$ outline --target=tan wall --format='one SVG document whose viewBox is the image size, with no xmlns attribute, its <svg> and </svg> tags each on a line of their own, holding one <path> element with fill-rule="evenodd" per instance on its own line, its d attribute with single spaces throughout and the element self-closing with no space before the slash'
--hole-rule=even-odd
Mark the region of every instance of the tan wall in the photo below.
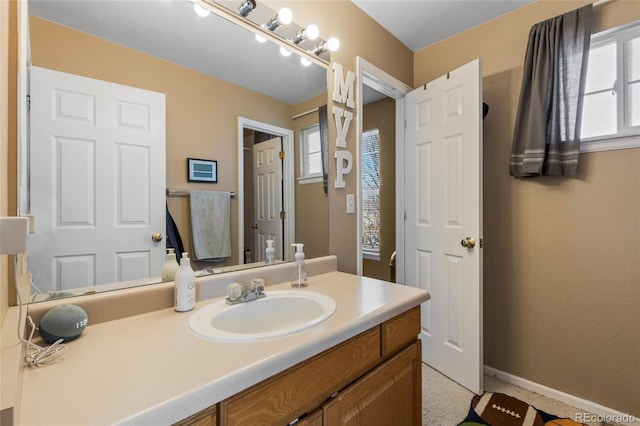
<svg viewBox="0 0 640 426">
<path fill-rule="evenodd" d="M 35 17 L 30 17 L 30 28 L 33 65 L 159 92 L 166 93 L 166 152 L 167 188 L 238 190 L 237 173 L 237 115 L 287 128 L 292 126 L 291 114 L 292 106 L 265 96 L 185 68 Z M 218 160 L 218 184 L 212 184 L 187 182 L 186 157 Z M 170 211 L 179 228 L 186 248 L 190 246 L 188 197 L 169 197 L 168 202 Z M 232 258 L 226 263 L 237 264 L 237 225 L 232 223 Z M 237 204 L 232 200 L 232 217 L 238 217 Z"/>
<path fill-rule="evenodd" d="M 312 258 L 327 255 L 329 251 L 329 211 L 328 196 L 324 192 L 323 182 L 302 184 L 297 179 L 300 175 L 300 133 L 302 129 L 319 123 L 318 113 L 314 112 L 295 119 L 293 125 L 295 144 L 295 175 L 296 179 L 295 188 L 296 232 L 296 241 L 304 244 L 305 258 Z M 327 103 L 327 94 L 322 94 L 296 106 L 294 110 L 294 116 L 314 109 Z M 292 248 L 285 246 L 285 252 L 292 253 Z"/>
<path fill-rule="evenodd" d="M 389 262 L 390 258 L 395 249 L 395 221 L 396 215 L 395 192 L 395 159 L 396 140 L 395 111 L 395 100 L 388 98 L 364 106 L 363 119 L 363 131 L 378 128 L 380 139 L 380 199 L 381 209 L 380 216 L 381 224 L 380 247 L 380 261 L 363 259 L 363 275 L 384 280 L 391 280 Z"/>
<path fill-rule="evenodd" d="M 9 2 L 0 2 L 0 103 L 0 146 L 0 216 L 8 216 L 8 196 L 9 192 L 8 163 L 8 142 L 9 138 L 8 129 L 8 119 L 9 99 L 8 95 L 9 85 L 8 73 L 9 69 Z M 8 275 L 6 272 L 8 265 L 8 256 L 0 255 L 0 271 L 4 271 L 0 274 L 0 331 L 4 322 L 8 305 L 8 290 L 9 286 Z"/>
<path fill-rule="evenodd" d="M 522 67 L 529 29 L 535 23 L 578 7 L 583 3 L 564 1 L 539 1 L 517 11 L 417 52 L 415 57 L 414 86 L 421 85 L 477 57 L 483 60 L 484 101 L 491 106 L 484 124 L 484 346 L 485 364 L 518 376 L 636 416 L 640 415 L 638 392 L 640 388 L 640 231 L 640 148 L 580 155 L 578 174 L 575 178 L 544 177 L 526 180 L 509 177 L 509 158 L 522 74 Z M 640 19 L 639 2 L 619 0 L 595 9 L 596 31 Z"/>
<path fill-rule="evenodd" d="M 274 10 L 286 5 L 292 9 L 297 24 L 304 26 L 315 23 L 320 27 L 322 37 L 337 36 L 341 41 L 340 49 L 331 55 L 331 60 L 342 65 L 345 72 L 350 71 L 356 72 L 356 57 L 359 56 L 407 84 L 413 81 L 412 67 L 414 54 L 349 0 L 339 0 L 321 1 L 315 0 L 290 2 L 269 0 L 265 2 Z M 336 170 L 334 155 L 335 151 L 336 130 L 332 115 L 329 120 L 330 139 L 329 198 L 329 252 L 338 256 L 338 270 L 355 274 L 357 267 L 357 215 L 346 213 L 346 194 L 357 194 L 356 165 L 350 174 L 345 177 L 346 188 L 336 189 L 334 185 Z M 358 112 L 354 110 L 354 116 L 347 138 L 347 148 L 356 159 L 356 125 Z M 333 88 L 333 73 L 330 69 L 328 86 L 329 90 L 329 111 L 334 103 L 330 98 Z"/>
<path fill-rule="evenodd" d="M 13 216 L 17 215 L 16 181 L 17 159 L 17 111 L 15 107 L 17 100 L 17 52 L 18 48 L 17 31 L 18 8 L 16 1 L 4 2 L 0 3 L 0 137 L 0 216 Z M 14 268 L 9 256 L 3 255 L 0 258 L 0 328 L 4 321 L 8 306 L 15 304 L 15 292 L 13 284 Z"/>
</svg>

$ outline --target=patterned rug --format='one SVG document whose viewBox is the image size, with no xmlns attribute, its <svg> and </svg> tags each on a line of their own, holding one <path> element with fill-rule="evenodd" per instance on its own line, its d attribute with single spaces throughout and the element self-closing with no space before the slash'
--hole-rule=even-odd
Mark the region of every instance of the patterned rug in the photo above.
<svg viewBox="0 0 640 426">
<path fill-rule="evenodd" d="M 504 394 L 498 393 L 485 392 L 483 395 L 477 395 L 473 397 L 468 415 L 458 426 L 476 426 L 480 425 L 499 426 L 582 426 L 582 424 L 569 419 L 561 418 L 538 409 L 520 400 Z"/>
</svg>

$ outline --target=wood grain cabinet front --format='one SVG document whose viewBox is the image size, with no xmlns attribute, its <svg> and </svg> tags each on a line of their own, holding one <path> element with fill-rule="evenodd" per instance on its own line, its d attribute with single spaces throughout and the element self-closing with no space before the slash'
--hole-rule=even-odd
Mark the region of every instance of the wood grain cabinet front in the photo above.
<svg viewBox="0 0 640 426">
<path fill-rule="evenodd" d="M 359 425 L 376 426 L 417 426 L 421 424 L 421 344 L 418 340 L 408 347 L 338 394 L 323 406 L 323 424 L 334 426 L 355 426 Z"/>
<path fill-rule="evenodd" d="M 299 417 L 298 426 L 342 425 L 401 426 L 420 425 L 422 408 L 421 397 L 421 345 L 417 338 L 420 328 L 420 307 L 418 306 L 327 350 L 182 421 L 178 425 L 215 425 L 219 426 L 272 425 L 287 425 Z"/>
<path fill-rule="evenodd" d="M 217 406 L 214 405 L 191 416 L 173 425 L 176 426 L 216 426 L 217 422 L 216 417 Z"/>
</svg>

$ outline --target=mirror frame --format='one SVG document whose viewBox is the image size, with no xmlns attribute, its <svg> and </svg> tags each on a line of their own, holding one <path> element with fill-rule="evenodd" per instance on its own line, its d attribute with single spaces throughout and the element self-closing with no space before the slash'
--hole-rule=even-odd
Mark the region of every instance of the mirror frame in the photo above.
<svg viewBox="0 0 640 426">
<path fill-rule="evenodd" d="M 27 170 L 28 158 L 28 66 L 30 57 L 29 46 L 29 11 L 28 2 L 18 2 L 18 47 L 17 51 L 18 63 L 18 82 L 17 87 L 18 97 L 17 120 L 17 161 L 19 170 Z M 241 117 L 238 117 L 238 153 L 242 153 L 242 128 L 248 128 L 264 131 L 283 137 L 283 148 L 288 154 L 283 164 L 283 175 L 285 182 L 283 194 L 284 200 L 284 207 L 290 220 L 285 225 L 285 246 L 283 250 L 284 262 L 292 259 L 291 251 L 286 249 L 295 239 L 295 136 L 294 131 Z M 201 3 L 214 4 L 213 9 L 223 9 L 226 13 L 221 13 L 211 10 L 216 14 L 254 33 L 264 35 L 266 30 L 244 17 L 236 16 L 225 8 L 207 0 L 188 0 L 194 3 Z M 315 64 L 319 65 L 328 72 L 330 65 L 329 61 L 315 55 L 301 47 L 268 31 L 271 36 L 267 38 L 280 45 L 285 45 L 300 55 L 308 58 Z M 27 173 L 19 173 L 17 178 L 18 212 L 30 211 L 29 198 L 27 193 L 28 183 Z M 244 167 L 238 167 L 238 197 L 240 202 L 239 207 L 239 240 L 244 241 L 244 178 L 243 174 Z M 244 266 L 244 259 L 242 244 L 238 244 L 239 259 Z M 17 301 L 12 295 L 9 305 L 16 305 Z M 26 270 L 20 270 L 19 273 L 26 273 Z M 90 292 L 85 295 L 94 293 Z"/>
</svg>

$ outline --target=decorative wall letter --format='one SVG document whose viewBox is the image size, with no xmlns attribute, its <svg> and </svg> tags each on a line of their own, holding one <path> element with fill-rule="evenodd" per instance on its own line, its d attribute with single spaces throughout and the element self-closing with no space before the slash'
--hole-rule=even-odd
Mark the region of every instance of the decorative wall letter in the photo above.
<svg viewBox="0 0 640 426">
<path fill-rule="evenodd" d="M 346 139 L 350 123 L 353 117 L 353 113 L 336 106 L 332 106 L 332 112 L 334 116 L 337 131 L 337 135 L 336 146 L 338 147 L 347 148 L 347 143 Z M 341 119 L 344 118 L 344 121 Z"/>
<path fill-rule="evenodd" d="M 344 176 L 352 171 L 353 159 L 351 152 L 345 150 L 341 150 L 337 148 L 347 148 L 347 136 L 354 113 L 345 109 L 348 108 L 353 109 L 355 105 L 354 99 L 355 75 L 352 71 L 348 71 L 345 80 L 343 69 L 340 64 L 333 62 L 332 67 L 334 74 L 334 83 L 332 96 L 332 100 L 337 103 L 344 104 L 345 108 L 335 105 L 332 108 L 337 132 L 336 149 L 335 155 L 337 175 L 334 185 L 335 188 L 346 188 Z"/>
<path fill-rule="evenodd" d="M 335 152 L 337 175 L 334 188 L 345 188 L 346 185 L 343 176 L 350 173 L 352 168 L 352 156 L 351 152 L 344 150 L 338 150 Z"/>
<path fill-rule="evenodd" d="M 348 70 L 346 79 L 345 80 L 342 66 L 334 61 L 332 65 L 334 72 L 334 88 L 332 96 L 333 101 L 341 103 L 346 103 L 347 108 L 355 108 L 355 103 L 353 97 L 353 93 L 356 74 Z"/>
</svg>

